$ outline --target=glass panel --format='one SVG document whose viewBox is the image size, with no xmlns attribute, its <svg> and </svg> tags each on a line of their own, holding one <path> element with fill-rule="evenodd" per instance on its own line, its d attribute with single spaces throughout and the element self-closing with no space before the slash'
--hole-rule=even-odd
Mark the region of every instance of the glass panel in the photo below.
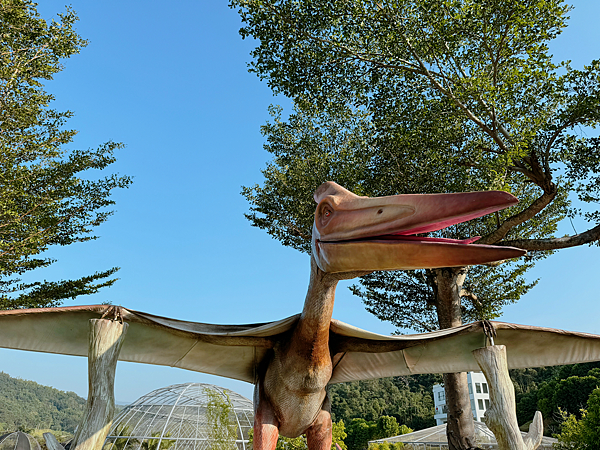
<svg viewBox="0 0 600 450">
<path fill-rule="evenodd" d="M 483 393 L 488 393 L 488 387 L 486 383 L 483 383 L 482 385 L 483 389 Z"/>
<path fill-rule="evenodd" d="M 484 410 L 483 400 L 482 399 L 478 399 L 478 409 L 480 410 Z"/>
<path fill-rule="evenodd" d="M 479 383 L 477 383 L 475 384 L 476 388 L 476 393 L 481 393 L 481 384 Z"/>
</svg>

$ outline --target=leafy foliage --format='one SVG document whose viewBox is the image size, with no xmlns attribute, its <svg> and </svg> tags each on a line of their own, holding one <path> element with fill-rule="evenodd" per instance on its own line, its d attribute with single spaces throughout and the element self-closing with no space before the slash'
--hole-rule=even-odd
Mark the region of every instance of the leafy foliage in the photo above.
<svg viewBox="0 0 600 450">
<path fill-rule="evenodd" d="M 581 419 L 581 411 L 584 409 L 590 395 L 600 384 L 600 363 L 596 362 L 555 367 L 549 367 L 530 369 L 511 370 L 511 377 L 515 387 L 517 406 L 517 417 L 519 424 L 523 425 L 531 421 L 536 411 L 541 411 L 544 417 L 547 431 L 557 433 L 559 424 L 572 414 L 577 419 Z"/>
<path fill-rule="evenodd" d="M 115 436 L 118 436 L 110 446 L 110 450 L 114 449 L 117 450 L 124 450 L 127 446 L 131 447 L 139 445 L 139 441 L 135 438 L 131 438 L 131 429 L 129 425 L 125 425 L 118 428 L 115 432 Z"/>
<path fill-rule="evenodd" d="M 237 427 L 235 420 L 235 413 L 231 402 L 226 392 L 221 393 L 211 388 L 206 387 L 204 392 L 208 399 L 206 407 L 206 417 L 209 428 L 208 436 L 211 450 L 236 450 Z"/>
<path fill-rule="evenodd" d="M 73 432 L 83 416 L 86 401 L 72 392 L 65 392 L 49 387 L 40 385 L 34 382 L 10 377 L 7 373 L 0 372 L 0 426 L 3 430 L 12 431 L 18 429 L 27 431 L 35 429 L 48 429 Z"/>
<path fill-rule="evenodd" d="M 405 448 L 404 444 L 401 442 L 391 443 L 385 442 L 381 442 L 383 443 L 378 443 L 370 444 L 368 448 L 368 450 L 401 450 Z M 406 433 L 402 433 L 400 434 L 404 434 Z M 409 432 L 411 431 L 406 431 Z"/>
<path fill-rule="evenodd" d="M 146 439 L 141 443 L 141 447 L 145 450 L 167 450 L 174 445 L 178 441 L 171 439 L 164 439 L 170 437 L 170 433 L 166 433 L 163 438 L 160 437 L 162 432 L 155 432 L 150 434 L 153 438 Z M 128 442 L 132 443 L 131 441 Z"/>
<path fill-rule="evenodd" d="M 394 417 L 386 416 L 381 416 L 376 422 L 372 421 L 367 421 L 363 419 L 359 418 L 352 419 L 348 428 L 348 435 L 347 442 L 349 450 L 361 450 L 366 449 L 370 440 L 376 440 L 408 433 L 414 431 L 404 425 L 400 426 Z M 378 444 L 377 448 L 380 450 L 385 450 L 385 446 L 382 447 L 383 444 Z M 393 449 L 402 448 L 396 445 Z M 371 449 L 370 445 L 368 448 Z"/>
<path fill-rule="evenodd" d="M 295 438 L 289 438 L 279 435 L 277 443 L 276 450 L 307 450 L 308 448 L 305 433 Z M 336 450 L 336 444 L 339 445 L 342 450 L 348 450 L 348 448 L 344 441 L 347 436 L 344 422 L 340 420 L 340 421 L 332 423 L 332 441 L 331 450 Z M 252 444 L 253 440 L 253 430 L 249 430 L 249 443 Z"/>
<path fill-rule="evenodd" d="M 63 245 L 95 239 L 93 229 L 105 221 L 112 213 L 108 208 L 115 202 L 109 197 L 114 189 L 128 187 L 130 178 L 115 175 L 101 177 L 88 175 L 91 170 L 103 171 L 115 161 L 114 151 L 122 147 L 120 143 L 108 142 L 95 149 L 83 150 L 68 150 L 63 147 L 71 142 L 77 131 L 64 129 L 65 121 L 74 114 L 69 111 L 60 112 L 50 107 L 54 97 L 45 91 L 45 83 L 62 69 L 61 61 L 79 52 L 87 43 L 73 30 L 78 16 L 69 8 L 55 20 L 48 22 L 37 15 L 35 2 L 27 0 L 7 0 L 0 3 L 0 59 L 0 222 L 0 309 L 11 309 L 29 307 L 55 306 L 64 299 L 92 293 L 115 282 L 113 276 L 117 268 L 101 271 L 76 280 L 24 283 L 18 277 L 29 271 L 48 266 L 55 260 L 37 256 L 52 245 Z"/>
<path fill-rule="evenodd" d="M 264 172 L 264 184 L 242 189 L 251 206 L 250 221 L 286 244 L 307 252 L 313 209 L 310 193 L 324 180 L 331 179 L 360 195 L 378 195 L 499 189 L 509 191 L 521 199 L 521 204 L 493 216 L 445 230 L 443 237 L 483 236 L 480 242 L 516 245 L 534 252 L 527 259 L 493 267 L 472 268 L 461 291 L 463 320 L 498 317 L 504 305 L 516 301 L 536 283 L 524 281 L 525 272 L 554 249 L 598 241 L 600 226 L 570 238 L 556 238 L 557 223 L 569 214 L 579 213 L 569 206 L 569 194 L 579 193 L 582 201 L 598 202 L 598 140 L 577 134 L 580 126 L 596 127 L 600 116 L 600 62 L 594 61 L 582 70 L 573 69 L 568 63 L 554 63 L 548 53 L 548 43 L 564 29 L 569 8 L 563 1 L 520 0 L 515 2 L 459 0 L 408 0 L 390 3 L 365 0 L 349 3 L 344 1 L 233 0 L 230 5 L 238 10 L 244 22 L 241 34 L 258 39 L 250 69 L 266 80 L 273 90 L 292 97 L 297 108 L 285 122 L 277 111 L 273 122 L 262 128 L 267 140 L 265 147 L 274 157 Z M 375 273 L 353 288 L 372 312 L 404 329 L 428 330 L 437 328 L 435 307 L 436 274 Z M 597 222 L 597 213 L 587 213 L 588 220 Z"/>
<path fill-rule="evenodd" d="M 437 376 L 414 376 L 412 377 L 396 377 L 336 384 L 329 387 L 328 394 L 332 404 L 332 415 L 334 420 L 342 420 L 347 424 L 351 424 L 353 419 L 361 419 L 371 422 L 376 422 L 383 416 L 391 416 L 400 424 L 404 424 L 414 429 L 420 429 L 435 425 L 433 418 L 434 410 L 432 387 L 434 382 L 439 382 L 441 377 Z"/>
<path fill-rule="evenodd" d="M 592 392 L 587 401 L 587 409 L 581 409 L 581 419 L 578 420 L 575 415 L 561 411 L 561 416 L 563 420 L 560 427 L 560 433 L 555 436 L 560 443 L 555 447 L 562 450 L 576 449 L 579 450 L 590 450 L 598 448 L 598 444 L 600 441 L 600 389 L 597 388 Z"/>
</svg>

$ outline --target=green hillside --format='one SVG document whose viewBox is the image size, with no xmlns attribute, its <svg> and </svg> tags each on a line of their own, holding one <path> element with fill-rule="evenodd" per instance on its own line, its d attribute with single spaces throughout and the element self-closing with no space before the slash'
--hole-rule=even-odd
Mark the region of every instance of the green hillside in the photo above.
<svg viewBox="0 0 600 450">
<path fill-rule="evenodd" d="M 39 429 L 49 429 L 73 432 L 82 417 L 86 400 L 71 392 L 65 392 L 30 381 L 14 378 L 3 372 L 0 372 L 0 429 L 9 430 L 20 429 L 24 430 Z"/>
</svg>

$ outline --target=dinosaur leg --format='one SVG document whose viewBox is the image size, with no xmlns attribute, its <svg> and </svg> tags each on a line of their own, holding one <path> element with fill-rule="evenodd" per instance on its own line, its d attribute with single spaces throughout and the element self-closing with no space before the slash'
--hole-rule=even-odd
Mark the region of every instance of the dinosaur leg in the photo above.
<svg viewBox="0 0 600 450">
<path fill-rule="evenodd" d="M 318 414 L 316 419 L 310 427 L 306 431 L 308 450 L 330 450 L 332 443 L 332 421 L 330 411 L 330 402 L 327 396 L 321 410 Z"/>
<path fill-rule="evenodd" d="M 262 393 L 261 384 L 260 382 L 255 385 L 254 396 L 254 404 L 255 414 L 253 432 L 253 450 L 275 450 L 279 434 L 279 423 L 274 413 L 271 405 L 267 398 Z"/>
</svg>

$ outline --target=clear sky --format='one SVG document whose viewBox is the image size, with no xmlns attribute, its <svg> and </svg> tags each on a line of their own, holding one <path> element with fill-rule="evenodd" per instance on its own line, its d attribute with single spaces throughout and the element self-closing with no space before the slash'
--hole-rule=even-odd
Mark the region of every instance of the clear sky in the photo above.
<svg viewBox="0 0 600 450">
<path fill-rule="evenodd" d="M 122 268 L 116 285 L 98 294 L 66 301 L 65 305 L 96 304 L 108 301 L 128 308 L 179 319 L 210 323 L 250 323 L 277 320 L 300 312 L 308 283 L 309 257 L 274 241 L 265 232 L 251 227 L 243 215 L 248 206 L 240 193 L 241 186 L 262 182 L 261 170 L 269 159 L 258 128 L 268 120 L 267 106 L 279 103 L 289 112 L 289 100 L 274 97 L 264 82 L 246 71 L 253 43 L 239 36 L 240 21 L 236 12 L 227 8 L 227 0 L 177 1 L 73 1 L 72 5 L 81 17 L 76 29 L 91 44 L 65 63 L 65 69 L 47 87 L 56 97 L 55 107 L 76 112 L 68 126 L 79 131 L 72 148 L 89 148 L 111 139 L 126 144 L 112 170 L 135 177 L 130 189 L 116 193 L 116 214 L 98 229 L 99 240 L 52 250 L 50 254 L 60 261 L 35 276 L 52 280 L 78 277 L 115 266 Z M 599 247 L 566 249 L 539 264 L 528 276 L 541 279 L 539 285 L 518 303 L 506 308 L 502 321 L 600 333 L 600 295 L 597 288 Z M 0 371 L 87 397 L 87 359 L 0 349 Z M 188 381 L 208 382 L 230 388 L 251 399 L 252 385 L 178 369 L 120 362 L 117 371 L 115 394 L 118 403 L 128 403 L 156 388 Z M 571 59 L 577 68 L 599 56 L 600 30 L 596 22 L 600 14 L 600 3 L 595 0 L 575 0 L 570 26 L 551 48 L 557 59 Z M 385 335 L 395 330 L 366 312 L 360 301 L 349 293 L 346 282 L 338 287 L 334 318 Z M 64 10 L 63 1 L 43 0 L 38 10 L 47 19 Z M 575 222 L 576 231 L 585 230 L 585 223 Z M 570 223 L 560 233 L 573 233 Z"/>
</svg>

